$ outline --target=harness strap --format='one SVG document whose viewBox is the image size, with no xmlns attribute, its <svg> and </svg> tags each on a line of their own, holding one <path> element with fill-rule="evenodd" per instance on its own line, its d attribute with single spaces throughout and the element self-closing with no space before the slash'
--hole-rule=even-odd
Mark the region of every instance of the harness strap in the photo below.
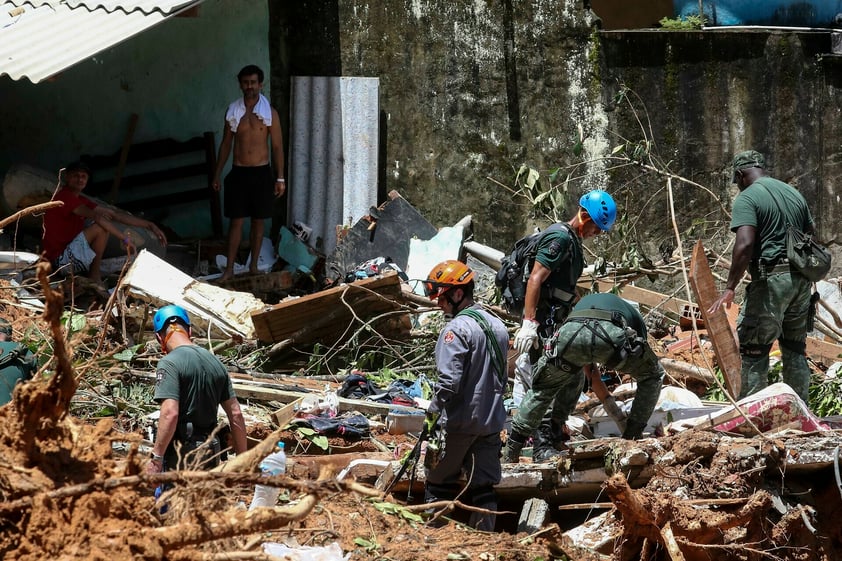
<svg viewBox="0 0 842 561">
<path fill-rule="evenodd" d="M 505 384 L 507 376 L 504 366 L 505 362 L 505 356 L 500 348 L 497 340 L 490 325 L 485 317 L 475 309 L 465 308 L 456 315 L 464 315 L 469 317 L 476 321 L 485 334 L 487 349 L 492 358 L 492 364 L 497 372 L 499 380 Z"/>
<path fill-rule="evenodd" d="M 583 310 L 572 310 L 568 316 L 568 319 L 593 319 L 609 321 L 621 327 L 625 327 L 625 320 L 620 313 L 597 309 L 585 309 Z"/>
</svg>

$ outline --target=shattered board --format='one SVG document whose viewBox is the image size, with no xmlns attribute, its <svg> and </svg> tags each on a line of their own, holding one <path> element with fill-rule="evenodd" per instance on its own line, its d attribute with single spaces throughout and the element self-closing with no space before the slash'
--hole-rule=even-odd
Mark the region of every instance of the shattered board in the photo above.
<svg viewBox="0 0 842 561">
<path fill-rule="evenodd" d="M 142 250 L 128 270 L 121 284 L 120 289 L 155 306 L 161 306 L 167 304 L 176 304 L 186 309 L 193 323 L 206 330 L 215 327 L 227 334 L 237 333 L 246 338 L 254 338 L 254 328 L 250 318 L 251 314 L 262 311 L 267 305 L 249 293 L 233 291 L 203 283 L 194 279 L 146 250 Z"/>
<path fill-rule="evenodd" d="M 334 252 L 327 260 L 327 275 L 334 279 L 343 279 L 346 273 L 353 270 L 359 264 L 376 257 L 390 257 L 402 270 L 406 270 L 409 256 L 410 240 L 414 238 L 425 240 L 431 239 L 438 231 L 416 209 L 396 192 L 392 191 L 389 195 L 390 200 L 384 203 L 372 213 L 371 217 L 365 217 L 359 220 L 338 243 Z"/>
</svg>

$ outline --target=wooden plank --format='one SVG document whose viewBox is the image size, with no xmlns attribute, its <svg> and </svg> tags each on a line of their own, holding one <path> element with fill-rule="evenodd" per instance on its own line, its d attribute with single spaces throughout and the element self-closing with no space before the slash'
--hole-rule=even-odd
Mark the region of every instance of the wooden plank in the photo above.
<svg viewBox="0 0 842 561">
<path fill-rule="evenodd" d="M 708 314 L 708 309 L 719 296 L 707 259 L 702 242 L 699 240 L 694 247 L 689 272 L 689 281 L 694 294 L 697 300 L 710 337 L 719 366 L 723 373 L 727 388 L 734 398 L 739 397 L 741 381 L 741 359 L 736 335 L 729 322 L 725 310 L 721 308 L 712 314 Z"/>
<path fill-rule="evenodd" d="M 656 309 L 671 316 L 676 321 L 685 314 L 686 310 L 696 307 L 696 305 L 683 299 L 674 297 L 631 285 L 625 285 L 620 288 L 619 295 L 625 299 L 636 302 L 648 309 Z M 615 288 L 616 284 L 608 280 L 598 279 L 595 284 L 600 292 L 609 292 Z M 578 286 L 586 290 L 590 290 L 593 284 L 591 280 L 580 281 Z"/>
<path fill-rule="evenodd" d="M 823 363 L 825 366 L 829 366 L 835 362 L 842 360 L 842 345 L 836 344 L 832 342 L 822 340 L 812 337 L 808 337 L 806 343 L 806 353 L 808 357 L 814 361 Z"/>
<path fill-rule="evenodd" d="M 139 117 L 137 113 L 132 113 L 130 117 L 129 124 L 120 154 L 118 163 L 115 172 L 108 202 L 115 205 L 117 200 L 123 173 L 124 172 L 130 148 Z"/>
<path fill-rule="evenodd" d="M 275 411 L 270 415 L 275 422 L 278 428 L 283 428 L 294 418 L 299 407 L 304 397 L 300 397 L 297 399 L 287 404 Z"/>
<path fill-rule="evenodd" d="M 234 389 L 238 398 L 251 399 L 265 401 L 276 401 L 282 403 L 290 403 L 301 398 L 303 394 L 296 392 L 252 385 L 233 383 Z M 418 411 L 418 408 L 400 405 L 344 398 L 339 397 L 339 411 L 356 411 L 364 415 L 387 415 L 390 410 L 409 411 Z"/>
<path fill-rule="evenodd" d="M 265 382 L 250 382 L 241 379 L 235 372 L 232 376 L 233 386 L 238 398 L 262 401 L 274 401 L 284 404 L 291 404 L 301 399 L 307 395 L 314 395 L 315 391 L 305 393 L 283 389 L 276 384 Z M 386 415 L 392 410 L 406 412 L 418 412 L 420 408 L 395 404 L 383 403 L 372 401 L 354 399 L 339 397 L 339 411 L 356 411 L 365 415 Z M 154 382 L 157 374 L 131 370 L 132 376 Z M 278 413 L 285 408 L 281 408 L 272 415 Z"/>
<path fill-rule="evenodd" d="M 269 310 L 251 315 L 258 340 L 269 342 L 278 342 L 291 340 L 293 344 L 303 345 L 318 342 L 331 345 L 354 332 L 349 327 L 388 312 L 402 308 L 400 280 L 396 272 L 390 271 L 380 276 L 342 285 L 272 306 Z"/>
</svg>

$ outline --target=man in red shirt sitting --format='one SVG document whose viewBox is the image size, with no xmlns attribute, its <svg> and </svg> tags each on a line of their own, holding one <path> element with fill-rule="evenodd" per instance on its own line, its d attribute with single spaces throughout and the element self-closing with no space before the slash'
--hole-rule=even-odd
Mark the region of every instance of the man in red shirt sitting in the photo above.
<svg viewBox="0 0 842 561">
<path fill-rule="evenodd" d="M 73 273 L 88 272 L 88 277 L 95 282 L 101 282 L 100 266 L 109 235 L 115 235 L 127 249 L 136 249 L 131 236 L 117 227 L 115 223 L 149 229 L 158 238 L 162 245 L 166 245 L 166 236 L 153 222 L 117 210 L 98 206 L 95 202 L 81 194 L 87 184 L 91 174 L 90 169 L 85 163 L 78 161 L 64 167 L 63 182 L 51 200 L 64 202 L 62 206 L 47 210 L 44 217 L 44 228 L 42 242 L 44 257 L 53 263 L 54 268 L 68 267 Z"/>
</svg>

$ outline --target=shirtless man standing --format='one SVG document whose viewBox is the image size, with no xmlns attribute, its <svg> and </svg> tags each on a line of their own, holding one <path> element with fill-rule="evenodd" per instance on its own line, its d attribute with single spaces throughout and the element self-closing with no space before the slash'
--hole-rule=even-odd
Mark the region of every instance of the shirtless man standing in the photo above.
<svg viewBox="0 0 842 561">
<path fill-rule="evenodd" d="M 251 218 L 250 247 L 251 254 L 250 273 L 258 273 L 258 259 L 263 237 L 265 219 L 271 217 L 274 199 L 284 194 L 285 190 L 283 144 L 280 120 L 277 112 L 262 93 L 264 75 L 262 70 L 254 65 L 247 65 L 239 72 L 238 78 L 243 97 L 231 103 L 226 113 L 222 142 L 219 148 L 218 159 L 212 186 L 218 192 L 220 188 L 220 178 L 233 144 L 234 159 L 232 169 L 225 178 L 224 213 L 230 220 L 226 269 L 220 280 L 232 278 L 235 259 L 241 240 L 243 223 L 246 217 Z M 272 171 L 269 160 L 269 148 L 266 140 L 271 140 L 272 155 L 276 176 Z"/>
</svg>

